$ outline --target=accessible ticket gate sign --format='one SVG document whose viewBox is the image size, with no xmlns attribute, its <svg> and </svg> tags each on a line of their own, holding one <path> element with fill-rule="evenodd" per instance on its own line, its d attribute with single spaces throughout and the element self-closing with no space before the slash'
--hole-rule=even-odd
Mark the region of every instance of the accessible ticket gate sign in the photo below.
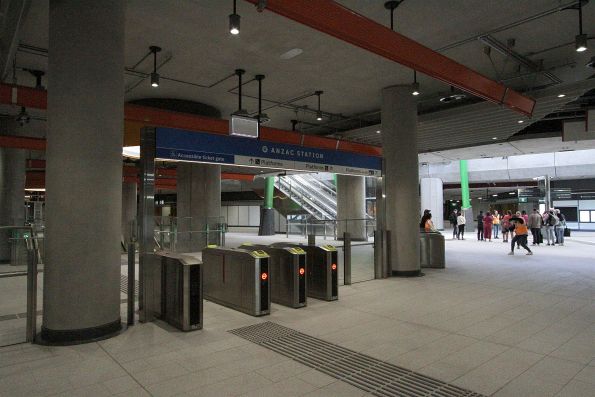
<svg viewBox="0 0 595 397">
<path fill-rule="evenodd" d="M 348 152 L 344 151 L 314 148 L 290 144 L 271 142 L 254 139 L 212 134 L 168 128 L 155 128 L 155 159 L 160 160 L 169 160 L 233 165 L 253 167 L 292 170 L 311 172 L 329 172 L 339 174 L 367 176 L 382 176 L 382 162 L 380 157 Z"/>
</svg>

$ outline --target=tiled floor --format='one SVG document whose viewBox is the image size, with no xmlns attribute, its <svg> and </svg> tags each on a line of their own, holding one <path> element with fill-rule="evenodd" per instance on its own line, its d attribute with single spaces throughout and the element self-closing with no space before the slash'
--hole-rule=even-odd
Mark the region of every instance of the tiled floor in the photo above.
<svg viewBox="0 0 595 397">
<path fill-rule="evenodd" d="M 500 242 L 447 241 L 447 270 L 426 270 L 426 277 L 407 279 L 388 279 L 361 283 L 340 289 L 340 300 L 335 302 L 308 300 L 308 308 L 294 310 L 274 305 L 272 315 L 262 319 L 254 318 L 205 301 L 205 330 L 188 333 L 178 332 L 161 323 L 138 325 L 116 337 L 102 342 L 70 347 L 48 347 L 24 344 L 0 349 L 0 396 L 26 396 L 49 395 L 80 396 L 112 395 L 131 396 L 240 396 L 362 396 L 362 391 L 231 334 L 227 330 L 266 320 L 271 321 L 486 395 L 503 396 L 595 396 L 595 245 L 569 240 L 565 247 L 537 247 L 534 256 L 507 256 L 508 247 Z"/>
</svg>

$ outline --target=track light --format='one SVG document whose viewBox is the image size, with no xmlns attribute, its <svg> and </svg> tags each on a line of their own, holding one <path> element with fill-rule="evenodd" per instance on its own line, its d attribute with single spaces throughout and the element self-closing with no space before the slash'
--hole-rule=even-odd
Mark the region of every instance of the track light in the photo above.
<svg viewBox="0 0 595 397">
<path fill-rule="evenodd" d="M 315 94 L 318 98 L 318 108 L 316 116 L 316 120 L 318 121 L 322 121 L 323 119 L 322 113 L 321 110 L 321 102 L 320 97 L 322 93 L 323 95 L 323 91 L 316 91 Z"/>
<path fill-rule="evenodd" d="M 587 35 L 585 34 L 580 34 L 575 37 L 575 47 L 577 52 L 583 52 L 587 50 Z"/>
<path fill-rule="evenodd" d="M 583 2 L 579 0 L 578 6 L 577 4 L 579 16 L 579 33 L 575 38 L 575 48 L 577 52 L 583 52 L 587 50 L 587 35 L 583 34 L 582 23 L 582 8 Z"/>
<path fill-rule="evenodd" d="M 151 86 L 155 88 L 159 86 L 159 75 L 157 72 L 157 53 L 161 51 L 161 48 L 157 46 L 150 46 L 150 50 L 153 55 L 154 60 L 153 65 L 154 66 L 153 71 L 150 76 L 151 82 Z"/>
<path fill-rule="evenodd" d="M 229 15 L 229 30 L 232 35 L 238 35 L 240 32 L 240 21 L 241 17 L 236 12 L 236 0 L 233 0 L 233 13 Z"/>
<path fill-rule="evenodd" d="M 417 81 L 417 75 L 415 69 L 414 71 L 414 81 L 412 85 L 412 90 L 411 94 L 414 96 L 418 96 L 420 94 L 419 90 L 420 86 L 418 82 Z"/>
</svg>

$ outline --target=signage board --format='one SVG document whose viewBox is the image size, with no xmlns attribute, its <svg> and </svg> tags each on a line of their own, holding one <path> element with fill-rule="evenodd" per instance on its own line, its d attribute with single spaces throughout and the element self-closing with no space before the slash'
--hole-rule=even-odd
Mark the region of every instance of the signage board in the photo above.
<svg viewBox="0 0 595 397">
<path fill-rule="evenodd" d="M 311 172 L 327 172 L 339 174 L 367 176 L 381 176 L 382 168 L 382 161 L 380 157 L 342 151 L 307 147 L 296 145 L 263 141 L 254 139 L 166 128 L 156 128 L 156 159 L 163 160 L 224 164 L 252 167 L 292 170 Z"/>
</svg>

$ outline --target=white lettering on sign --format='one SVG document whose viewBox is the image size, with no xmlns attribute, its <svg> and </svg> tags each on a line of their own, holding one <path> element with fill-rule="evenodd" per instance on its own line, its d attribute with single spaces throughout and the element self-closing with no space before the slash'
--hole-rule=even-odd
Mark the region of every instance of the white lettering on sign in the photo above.
<svg viewBox="0 0 595 397">
<path fill-rule="evenodd" d="M 263 145 L 261 149 L 262 153 L 267 153 L 294 157 L 305 158 L 324 159 L 324 155 L 325 154 L 311 151 L 299 150 L 288 148 L 272 146 Z"/>
</svg>

